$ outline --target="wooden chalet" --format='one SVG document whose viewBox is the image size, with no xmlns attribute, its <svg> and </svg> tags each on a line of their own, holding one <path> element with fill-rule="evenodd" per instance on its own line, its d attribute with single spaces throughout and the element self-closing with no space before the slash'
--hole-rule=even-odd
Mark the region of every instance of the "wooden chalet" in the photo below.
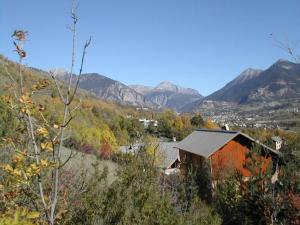
<svg viewBox="0 0 300 225">
<path fill-rule="evenodd" d="M 174 147 L 179 150 L 180 164 L 180 171 L 187 172 L 189 168 L 200 169 L 204 166 L 204 162 L 208 162 L 213 180 L 222 180 L 228 174 L 232 172 L 237 172 L 241 173 L 243 177 L 248 177 L 252 175 L 246 164 L 248 151 L 253 151 L 254 146 L 255 146 L 261 149 L 259 157 L 263 164 L 261 169 L 264 171 L 273 163 L 280 153 L 280 152 L 265 145 L 243 133 L 238 131 L 216 130 L 210 130 L 200 129 L 195 131 L 180 142 Z"/>
</svg>

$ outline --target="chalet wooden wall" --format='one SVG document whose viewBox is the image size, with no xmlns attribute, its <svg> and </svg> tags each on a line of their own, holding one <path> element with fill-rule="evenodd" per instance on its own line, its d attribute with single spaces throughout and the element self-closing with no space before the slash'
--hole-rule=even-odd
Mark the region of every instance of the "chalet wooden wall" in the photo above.
<svg viewBox="0 0 300 225">
<path fill-rule="evenodd" d="M 243 176 L 249 176 L 250 172 L 246 169 L 245 170 L 244 166 L 246 159 L 246 155 L 249 150 L 248 147 L 234 140 L 231 140 L 231 141 L 217 151 L 212 155 L 211 154 L 212 170 L 213 178 L 217 180 L 222 179 L 227 175 L 231 174 L 237 170 L 242 173 Z"/>
<path fill-rule="evenodd" d="M 205 159 L 204 157 L 191 153 L 185 151 L 180 149 L 179 151 L 180 161 L 180 170 L 183 175 L 187 175 L 189 169 L 191 168 L 195 171 L 203 169 L 203 163 Z"/>
<path fill-rule="evenodd" d="M 249 151 L 252 147 L 252 143 L 242 138 L 238 138 L 230 141 L 211 156 L 212 168 L 213 178 L 218 180 L 224 178 L 226 175 L 236 171 L 240 172 L 244 177 L 248 177 L 252 175 L 246 167 L 246 161 L 251 159 L 246 157 Z M 263 153 L 260 157 L 255 159 L 262 164 L 260 168 L 257 168 L 256 172 L 260 171 L 265 172 L 270 165 L 271 167 L 272 158 L 270 155 Z"/>
</svg>

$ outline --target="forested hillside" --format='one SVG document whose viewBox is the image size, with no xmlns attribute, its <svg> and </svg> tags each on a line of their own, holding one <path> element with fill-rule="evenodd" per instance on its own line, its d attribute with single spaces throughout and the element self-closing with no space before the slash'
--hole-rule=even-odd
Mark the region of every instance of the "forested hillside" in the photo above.
<svg viewBox="0 0 300 225">
<path fill-rule="evenodd" d="M 119 146 L 132 144 L 140 138 L 142 134 L 148 134 L 157 137 L 165 137 L 171 139 L 175 137 L 180 140 L 189 134 L 194 129 L 201 126 L 208 127 L 214 127 L 209 120 L 206 122 L 201 118 L 199 122 L 193 123 L 192 119 L 193 115 L 187 114 L 178 115 L 169 109 L 162 112 L 157 111 L 136 109 L 137 108 L 104 101 L 98 98 L 92 93 L 82 89 L 79 89 L 76 101 L 78 108 L 70 124 L 69 137 L 65 144 L 70 147 L 72 146 L 81 151 L 92 153 L 99 153 L 103 142 L 106 140 L 114 151 L 118 149 Z M 23 67 L 24 81 L 26 86 L 32 85 L 38 81 L 46 80 L 50 84 L 47 88 L 41 91 L 34 97 L 37 101 L 45 106 L 45 116 L 53 123 L 58 123 L 62 118 L 58 112 L 63 111 L 63 106 L 59 100 L 59 95 L 50 74 L 34 69 Z M 0 79 L 1 79 L 0 88 L 0 93 L 4 96 L 9 93 L 13 94 L 13 90 L 11 86 L 11 78 L 18 80 L 19 65 L 1 56 Z M 158 127 L 151 126 L 146 128 L 138 120 L 144 118 L 158 121 Z M 59 84 L 63 87 L 65 83 Z"/>
</svg>

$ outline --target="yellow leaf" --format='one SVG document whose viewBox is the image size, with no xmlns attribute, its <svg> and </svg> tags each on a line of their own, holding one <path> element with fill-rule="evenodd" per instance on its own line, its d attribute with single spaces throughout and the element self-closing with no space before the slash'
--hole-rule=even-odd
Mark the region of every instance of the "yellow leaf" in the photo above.
<svg viewBox="0 0 300 225">
<path fill-rule="evenodd" d="M 32 90 L 34 91 L 39 90 L 46 88 L 49 84 L 50 82 L 48 80 L 44 79 L 37 82 L 37 83 L 32 86 Z"/>
<path fill-rule="evenodd" d="M 40 168 L 34 163 L 32 164 L 31 164 L 29 168 L 27 170 L 27 174 L 28 176 L 37 175 L 40 173 Z"/>
<path fill-rule="evenodd" d="M 17 176 L 21 176 L 21 170 L 17 169 L 14 169 L 13 172 L 14 175 Z"/>
<path fill-rule="evenodd" d="M 32 103 L 32 101 L 30 99 L 29 93 L 26 93 L 22 95 L 19 99 L 20 102 L 23 103 Z"/>
<path fill-rule="evenodd" d="M 19 163 L 24 161 L 25 159 L 24 155 L 20 154 L 15 154 L 12 159 L 14 163 Z"/>
<path fill-rule="evenodd" d="M 10 95 L 6 95 L 4 96 L 4 100 L 7 104 L 11 104 L 12 102 L 12 97 Z"/>
<path fill-rule="evenodd" d="M 26 102 L 26 98 L 23 94 L 23 96 L 21 96 L 19 100 L 21 103 L 25 103 Z"/>
<path fill-rule="evenodd" d="M 47 137 L 49 134 L 48 130 L 46 128 L 40 127 L 42 128 L 38 128 L 37 131 L 37 135 L 45 137 Z"/>
<path fill-rule="evenodd" d="M 60 127 L 56 124 L 55 124 L 52 126 L 56 129 L 58 129 Z"/>
<path fill-rule="evenodd" d="M 24 107 L 23 108 L 22 107 L 20 111 L 25 114 L 30 115 L 30 113 L 29 109 L 28 109 Z"/>
<path fill-rule="evenodd" d="M 42 144 L 41 142 L 41 147 L 43 150 L 52 151 L 53 151 L 53 146 L 51 142 L 43 142 Z"/>
<path fill-rule="evenodd" d="M 40 215 L 40 213 L 36 211 L 32 211 L 34 212 L 31 212 L 27 214 L 27 218 L 32 219 L 38 218 Z"/>
<path fill-rule="evenodd" d="M 47 160 L 42 159 L 40 163 L 42 167 L 44 167 L 48 166 L 48 164 Z"/>
<path fill-rule="evenodd" d="M 56 219 L 60 220 L 64 217 L 62 216 L 68 211 L 66 210 L 61 209 L 61 211 L 60 209 L 56 215 Z"/>
<path fill-rule="evenodd" d="M 5 164 L 0 166 L 2 167 L 2 168 L 8 172 L 13 172 L 14 170 L 9 164 Z"/>
<path fill-rule="evenodd" d="M 37 90 L 38 88 L 38 84 L 37 86 L 36 84 L 32 86 L 32 90 Z"/>
</svg>

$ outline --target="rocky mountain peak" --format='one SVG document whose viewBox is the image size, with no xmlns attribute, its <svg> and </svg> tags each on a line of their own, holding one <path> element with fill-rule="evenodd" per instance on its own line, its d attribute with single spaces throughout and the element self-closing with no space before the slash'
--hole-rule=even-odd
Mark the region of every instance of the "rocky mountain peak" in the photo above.
<svg viewBox="0 0 300 225">
<path fill-rule="evenodd" d="M 273 65 L 271 65 L 269 69 L 273 69 L 277 70 L 278 69 L 282 69 L 289 70 L 293 68 L 293 67 L 298 64 L 296 64 L 285 59 L 281 59 L 277 60 Z"/>
<path fill-rule="evenodd" d="M 278 59 L 274 64 L 287 63 L 292 63 L 290 61 L 282 58 Z"/>
<path fill-rule="evenodd" d="M 300 95 L 300 65 L 289 61 L 280 59 L 267 69 L 265 70 L 248 69 L 244 71 L 236 78 L 232 81 L 227 84 L 221 89 L 206 97 L 205 100 L 232 102 L 239 104 L 249 104 L 255 102 L 257 103 L 269 101 L 277 101 L 292 98 L 297 99 Z"/>
<path fill-rule="evenodd" d="M 176 93 L 192 95 L 197 95 L 201 96 L 198 91 L 190 88 L 186 88 L 176 85 L 173 83 L 169 81 L 164 81 L 160 83 L 154 88 L 154 90 L 159 91 L 167 91 Z"/>
<path fill-rule="evenodd" d="M 145 95 L 153 90 L 153 87 L 149 86 L 141 85 L 128 85 L 129 87 L 133 89 L 137 92 L 141 94 Z"/>
<path fill-rule="evenodd" d="M 259 76 L 261 74 L 262 70 L 250 68 L 248 68 L 242 72 L 235 80 L 235 84 L 240 83 L 242 83 L 246 81 L 254 78 L 255 77 Z"/>
<path fill-rule="evenodd" d="M 155 89 L 159 89 L 167 91 L 173 91 L 177 92 L 178 90 L 178 86 L 168 81 L 162 81 L 162 82 L 158 84 L 155 88 Z"/>
<path fill-rule="evenodd" d="M 202 97 L 197 90 L 196 90 L 189 88 L 184 88 L 174 84 L 172 82 L 168 81 L 163 81 L 156 86 L 154 87 L 145 86 L 141 85 L 130 85 L 131 89 L 132 88 L 139 93 L 143 94 L 146 98 L 148 100 L 152 102 L 153 102 L 159 106 L 159 108 L 171 108 L 180 111 L 183 106 L 194 101 L 198 100 Z"/>
</svg>

